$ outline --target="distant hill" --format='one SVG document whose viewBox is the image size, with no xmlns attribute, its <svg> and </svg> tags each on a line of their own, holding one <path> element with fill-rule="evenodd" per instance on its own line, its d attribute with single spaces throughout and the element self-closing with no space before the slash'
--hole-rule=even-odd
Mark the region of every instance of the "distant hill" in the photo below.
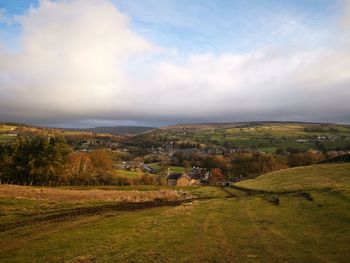
<svg viewBox="0 0 350 263">
<path fill-rule="evenodd" d="M 320 125 L 329 126 L 336 125 L 338 124 L 324 123 L 301 122 L 295 121 L 251 121 L 249 122 L 226 122 L 220 123 L 222 122 L 214 123 L 196 123 L 182 124 L 178 124 L 160 127 L 160 129 L 165 130 L 189 129 L 203 130 L 220 129 L 236 128 L 243 127 L 247 127 L 251 126 L 253 127 L 265 125 L 279 124 L 280 125 L 294 124 L 305 125 Z"/>
<path fill-rule="evenodd" d="M 102 133 L 106 133 L 114 135 L 124 135 L 128 134 L 133 135 L 140 134 L 157 128 L 153 127 L 135 126 L 109 126 L 111 127 L 105 126 L 107 127 L 98 127 L 83 129 L 65 129 L 67 130 L 71 130 L 89 132 Z"/>
<path fill-rule="evenodd" d="M 178 124 L 166 126 L 161 127 L 160 129 L 164 130 L 183 129 L 204 129 L 202 130 L 208 129 L 227 128 L 241 126 L 239 125 L 247 124 L 247 122 L 238 122 L 236 123 L 203 123 L 183 124 Z"/>
<path fill-rule="evenodd" d="M 89 128 L 66 128 L 50 127 L 31 125 L 20 123 L 4 122 L 0 122 L 0 133 L 5 132 L 11 130 L 15 130 L 19 131 L 20 129 L 25 130 L 39 130 L 46 131 L 50 130 L 55 131 L 71 131 L 88 132 L 101 133 L 115 135 L 124 135 L 128 134 L 133 135 L 139 134 L 156 129 L 158 129 L 154 127 L 136 126 L 105 126 Z"/>
<path fill-rule="evenodd" d="M 138 137 L 139 140 L 166 143 L 186 144 L 199 144 L 203 147 L 224 147 L 227 149 L 246 149 L 251 150 L 253 149 L 269 153 L 276 153 L 277 150 L 282 151 L 305 151 L 310 149 L 324 151 L 346 151 L 350 150 L 350 124 L 344 124 L 319 123 L 303 122 L 298 122 L 256 121 L 251 122 L 215 123 L 180 124 L 165 126 L 159 128 L 143 134 Z"/>
</svg>

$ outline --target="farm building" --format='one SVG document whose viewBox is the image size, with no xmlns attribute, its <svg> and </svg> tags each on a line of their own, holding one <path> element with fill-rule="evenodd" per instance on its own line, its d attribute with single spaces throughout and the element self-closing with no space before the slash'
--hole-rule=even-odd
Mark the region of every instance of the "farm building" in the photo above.
<svg viewBox="0 0 350 263">
<path fill-rule="evenodd" d="M 177 181 L 179 180 L 182 175 L 183 174 L 177 173 L 172 173 L 174 174 L 169 174 L 167 178 L 167 182 L 168 186 L 175 186 L 177 185 Z"/>
<path fill-rule="evenodd" d="M 185 174 L 173 173 L 175 174 L 170 174 L 167 179 L 167 182 L 168 186 L 183 186 L 198 185 L 200 184 L 200 180 L 198 179 L 194 179 L 189 176 L 189 174 Z"/>
<path fill-rule="evenodd" d="M 185 174 L 184 174 L 177 180 L 177 184 L 175 185 L 180 186 L 189 186 L 191 183 L 191 179 Z"/>
</svg>

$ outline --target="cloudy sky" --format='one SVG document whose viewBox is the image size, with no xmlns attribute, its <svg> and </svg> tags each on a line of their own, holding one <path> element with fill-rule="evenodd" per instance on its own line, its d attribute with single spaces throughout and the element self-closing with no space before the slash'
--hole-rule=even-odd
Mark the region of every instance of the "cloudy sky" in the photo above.
<svg viewBox="0 0 350 263">
<path fill-rule="evenodd" d="M 165 0 L 0 0 L 0 121 L 12 121 L 52 126 L 83 127 L 107 125 L 161 125 L 175 123 L 268 120 L 287 120 L 350 123 L 350 1 L 342 0 Z"/>
</svg>

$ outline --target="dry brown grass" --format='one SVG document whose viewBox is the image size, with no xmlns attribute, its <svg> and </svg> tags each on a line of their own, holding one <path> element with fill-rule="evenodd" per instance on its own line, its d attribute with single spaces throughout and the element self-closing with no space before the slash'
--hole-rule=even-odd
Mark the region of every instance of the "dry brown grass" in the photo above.
<svg viewBox="0 0 350 263">
<path fill-rule="evenodd" d="M 0 197 L 11 198 L 19 198 L 54 201 L 76 202 L 93 201 L 118 201 L 139 202 L 152 201 L 157 199 L 166 200 L 176 200 L 188 197 L 187 193 L 171 190 L 147 191 L 130 190 L 132 191 L 110 190 L 93 189 L 87 190 L 70 190 L 54 188 L 41 188 L 25 186 L 11 185 L 0 185 Z"/>
</svg>

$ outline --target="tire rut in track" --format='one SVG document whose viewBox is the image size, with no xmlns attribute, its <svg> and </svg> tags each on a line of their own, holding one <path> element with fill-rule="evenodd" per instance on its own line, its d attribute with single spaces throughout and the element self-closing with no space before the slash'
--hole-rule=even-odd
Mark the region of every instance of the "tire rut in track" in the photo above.
<svg viewBox="0 0 350 263">
<path fill-rule="evenodd" d="M 0 224 L 0 232 L 4 232 L 21 227 L 43 223 L 47 222 L 62 221 L 69 220 L 81 216 L 88 216 L 101 214 L 114 211 L 123 212 L 142 210 L 147 209 L 166 206 L 176 206 L 196 200 L 200 200 L 197 198 L 193 198 L 189 199 L 170 201 L 163 201 L 159 200 L 144 202 L 120 202 L 113 204 L 102 205 L 90 207 L 82 207 L 70 209 L 65 210 L 59 213 L 55 213 L 32 219 L 14 222 L 4 224 Z"/>
<path fill-rule="evenodd" d="M 235 194 L 231 192 L 225 188 L 222 187 L 221 190 L 225 192 L 228 196 L 225 198 L 238 198 L 240 197 Z"/>
</svg>

